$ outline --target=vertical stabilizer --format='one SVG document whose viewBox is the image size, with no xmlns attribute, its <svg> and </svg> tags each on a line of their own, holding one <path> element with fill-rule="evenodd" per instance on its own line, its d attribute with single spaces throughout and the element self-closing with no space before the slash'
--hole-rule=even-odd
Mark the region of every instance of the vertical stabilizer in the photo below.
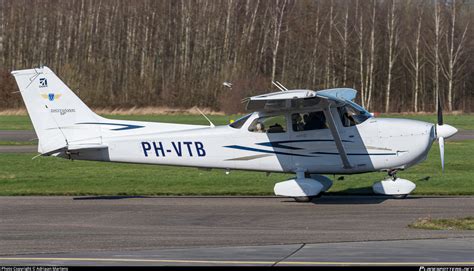
<svg viewBox="0 0 474 271">
<path fill-rule="evenodd" d="M 38 152 L 43 153 L 48 153 L 65 147 L 72 143 L 96 143 L 100 144 L 101 134 L 99 126 L 81 125 L 76 125 L 79 123 L 87 123 L 100 121 L 101 117 L 92 112 L 72 91 L 69 87 L 62 82 L 47 66 L 41 68 L 13 71 L 12 74 L 15 78 L 35 130 L 39 140 Z"/>
</svg>

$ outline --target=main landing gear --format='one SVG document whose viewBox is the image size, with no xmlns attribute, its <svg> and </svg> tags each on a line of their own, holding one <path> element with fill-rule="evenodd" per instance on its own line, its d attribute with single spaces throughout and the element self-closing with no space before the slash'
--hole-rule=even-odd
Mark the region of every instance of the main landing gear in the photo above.
<svg viewBox="0 0 474 271">
<path fill-rule="evenodd" d="M 303 172 L 297 174 L 296 178 L 291 179 L 275 184 L 274 191 L 275 195 L 280 196 L 290 197 L 294 198 L 298 202 L 308 202 L 315 198 L 319 197 L 332 186 L 332 181 L 328 178 L 322 175 L 312 174 L 306 174 Z"/>
<path fill-rule="evenodd" d="M 396 199 L 403 199 L 407 197 L 416 187 L 414 183 L 408 180 L 399 178 L 396 176 L 397 170 L 389 170 L 387 178 L 381 181 L 375 183 L 372 187 L 375 194 L 389 195 Z"/>
</svg>

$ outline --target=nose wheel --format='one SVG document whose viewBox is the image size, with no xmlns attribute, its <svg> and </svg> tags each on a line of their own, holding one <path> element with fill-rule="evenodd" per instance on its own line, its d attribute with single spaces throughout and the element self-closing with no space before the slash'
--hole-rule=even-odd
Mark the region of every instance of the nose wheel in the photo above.
<svg viewBox="0 0 474 271">
<path fill-rule="evenodd" d="M 407 197 L 416 187 L 414 183 L 408 180 L 396 177 L 396 174 L 398 170 L 394 169 L 388 171 L 388 177 L 381 181 L 375 183 L 372 187 L 375 194 L 389 195 L 396 199 L 403 199 Z"/>
<path fill-rule="evenodd" d="M 397 178 L 396 173 L 397 175 L 398 170 L 395 169 L 393 170 L 388 171 L 388 175 L 392 180 L 392 181 L 396 182 Z M 403 199 L 407 198 L 408 194 L 398 194 L 397 195 L 393 195 L 391 196 L 395 199 Z"/>
</svg>

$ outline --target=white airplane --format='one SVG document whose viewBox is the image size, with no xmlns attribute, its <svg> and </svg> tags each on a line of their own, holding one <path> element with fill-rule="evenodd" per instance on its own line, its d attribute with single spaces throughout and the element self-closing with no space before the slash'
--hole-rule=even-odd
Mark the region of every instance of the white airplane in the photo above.
<svg viewBox="0 0 474 271">
<path fill-rule="evenodd" d="M 294 198 L 298 201 L 308 201 L 330 188 L 333 182 L 322 174 L 352 174 L 377 171 L 386 171 L 389 177 L 374 184 L 373 189 L 375 193 L 402 198 L 411 193 L 416 186 L 413 182 L 396 177 L 396 173 L 425 160 L 434 140 L 439 139 L 442 165 L 444 170 L 444 139 L 456 134 L 457 129 L 449 125 L 443 124 L 441 108 L 438 103 L 438 124 L 433 124 L 414 120 L 377 118 L 352 101 L 357 93 L 355 89 L 342 88 L 317 91 L 300 89 L 288 90 L 279 86 L 281 91 L 247 98 L 247 109 L 254 112 L 239 119 L 229 125 L 217 126 L 191 125 L 106 119 L 94 113 L 47 67 L 41 68 L 12 71 L 17 83 L 39 140 L 38 151 L 41 155 L 50 155 L 70 159 L 212 168 L 295 173 L 295 178 L 277 183 L 273 189 L 276 195 Z"/>
</svg>

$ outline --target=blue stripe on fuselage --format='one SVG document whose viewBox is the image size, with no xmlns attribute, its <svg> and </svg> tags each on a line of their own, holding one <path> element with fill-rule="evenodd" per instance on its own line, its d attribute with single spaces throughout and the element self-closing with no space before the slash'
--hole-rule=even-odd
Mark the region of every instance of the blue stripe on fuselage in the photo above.
<svg viewBox="0 0 474 271">
<path fill-rule="evenodd" d="M 347 153 L 347 155 L 356 155 L 354 156 L 361 155 L 397 155 L 397 153 Z M 311 152 L 311 154 L 315 154 L 330 155 L 340 155 L 340 153 L 334 152 Z"/>
<path fill-rule="evenodd" d="M 296 154 L 283 152 L 277 151 L 264 150 L 255 148 L 248 147 L 236 145 L 228 145 L 230 146 L 225 146 L 223 147 L 229 148 L 243 150 L 258 152 L 263 153 L 267 153 L 285 155 L 289 155 L 307 157 L 316 157 L 318 156 L 300 154 Z"/>
<path fill-rule="evenodd" d="M 332 139 L 309 139 L 307 140 L 295 140 L 277 141 L 269 142 L 255 143 L 258 145 L 270 147 L 275 147 L 284 149 L 295 150 L 300 150 L 304 148 L 290 146 L 282 145 L 283 144 L 294 143 L 313 142 L 334 142 L 334 140 Z M 346 140 L 342 140 L 342 142 L 346 142 L 351 143 L 354 141 Z"/>
<path fill-rule="evenodd" d="M 304 157 L 319 157 L 321 156 L 307 155 L 303 154 L 291 153 L 276 151 L 259 149 L 255 148 L 236 145 L 228 145 L 230 146 L 225 146 L 223 147 L 242 150 L 258 152 L 263 153 L 277 154 L 284 155 L 290 155 Z M 360 156 L 364 155 L 366 156 L 377 155 L 381 156 L 384 155 L 397 155 L 397 153 L 347 153 L 347 155 Z M 340 155 L 340 153 L 336 152 L 311 152 L 311 154 L 324 155 Z M 293 148 L 296 150 L 300 150 L 303 148 Z"/>
<path fill-rule="evenodd" d="M 86 124 L 101 125 L 105 125 L 120 126 L 124 126 L 120 128 L 111 129 L 111 130 L 116 131 L 128 130 L 142 128 L 146 126 L 128 124 L 110 123 L 89 122 L 84 122 L 86 123 L 75 123 L 78 124 Z"/>
</svg>

